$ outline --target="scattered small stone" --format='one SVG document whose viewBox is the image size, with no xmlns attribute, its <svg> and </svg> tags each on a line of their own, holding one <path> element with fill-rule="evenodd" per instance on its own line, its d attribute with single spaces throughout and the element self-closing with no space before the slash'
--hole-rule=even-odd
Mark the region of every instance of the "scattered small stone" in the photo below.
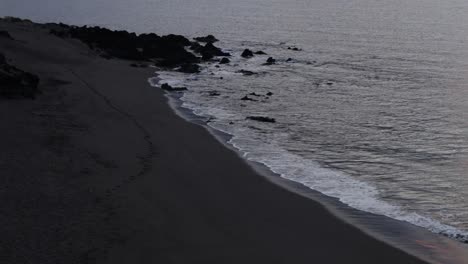
<svg viewBox="0 0 468 264">
<path fill-rule="evenodd" d="M 251 50 L 247 49 L 246 49 L 242 52 L 241 57 L 248 58 L 250 58 L 254 56 L 253 52 Z"/>
<path fill-rule="evenodd" d="M 273 118 L 271 118 L 263 116 L 249 116 L 245 119 L 252 120 L 261 122 L 274 123 L 277 121 Z"/>
<path fill-rule="evenodd" d="M 265 95 L 270 96 L 274 95 L 273 94 L 272 92 L 269 92 Z"/>
</svg>

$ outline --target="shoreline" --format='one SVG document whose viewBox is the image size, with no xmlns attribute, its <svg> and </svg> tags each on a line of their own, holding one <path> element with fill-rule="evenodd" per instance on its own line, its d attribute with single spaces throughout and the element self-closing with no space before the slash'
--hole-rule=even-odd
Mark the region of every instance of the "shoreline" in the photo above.
<svg viewBox="0 0 468 264">
<path fill-rule="evenodd" d="M 412 224 L 412 223 L 373 213 L 357 209 L 342 202 L 337 198 L 329 196 L 311 188 L 299 182 L 291 180 L 274 171 L 266 164 L 250 159 L 245 158 L 243 150 L 237 147 L 229 141 L 235 136 L 209 125 L 209 117 L 197 114 L 191 109 L 183 106 L 184 100 L 182 100 L 183 92 L 164 92 L 165 96 L 168 100 L 168 104 L 179 117 L 189 122 L 202 127 L 215 138 L 218 142 L 237 154 L 240 158 L 262 177 L 286 190 L 297 194 L 318 203 L 323 206 L 336 217 L 345 222 L 357 228 L 362 232 L 376 239 L 417 257 L 430 263 L 465 263 L 465 260 L 468 256 L 467 249 L 463 243 L 436 233 L 431 232 L 425 228 Z M 151 85 L 157 89 L 161 88 Z"/>
<path fill-rule="evenodd" d="M 130 68 L 128 61 L 100 58 L 78 41 L 61 39 L 46 33 L 41 24 L 19 25 L 1 20 L 1 28 L 6 28 L 19 42 L 0 42 L 7 56 L 17 65 L 39 75 L 44 94 L 35 101 L 2 101 L 0 105 L 12 116 L 7 120 L 15 133 L 1 132 L 6 153 L 19 153 L 6 167 L 16 180 L 5 184 L 9 188 L 4 195 L 11 213 L 2 217 L 6 236 L 3 246 L 9 249 L 5 255 L 6 262 L 45 261 L 52 259 L 64 263 L 79 260 L 83 263 L 147 263 L 153 261 L 167 263 L 308 263 L 313 260 L 322 263 L 348 263 L 350 258 L 360 263 L 423 263 L 417 259 L 368 235 L 338 218 L 317 202 L 274 184 L 254 170 L 232 150 L 217 142 L 203 127 L 188 122 L 177 116 L 168 105 L 162 91 L 150 87 L 146 81 L 151 69 Z M 29 164 L 31 158 L 19 155 L 27 152 L 38 154 L 42 162 L 30 164 L 29 168 L 21 168 L 21 164 Z M 56 116 L 64 113 L 71 124 Z M 49 139 L 51 131 L 60 131 L 59 135 Z M 50 108 L 58 98 L 62 106 Z M 39 170 L 41 178 L 30 178 Z M 26 216 L 35 218 L 14 223 Z M 45 140 L 48 145 L 36 144 Z M 26 196 L 33 198 L 23 203 Z M 31 122 L 21 122 L 21 117 Z M 22 142 L 23 137 L 32 141 Z M 58 48 L 51 52 L 50 46 Z M 22 230 L 18 234 L 11 230 Z M 39 111 L 40 115 L 30 115 Z"/>
</svg>

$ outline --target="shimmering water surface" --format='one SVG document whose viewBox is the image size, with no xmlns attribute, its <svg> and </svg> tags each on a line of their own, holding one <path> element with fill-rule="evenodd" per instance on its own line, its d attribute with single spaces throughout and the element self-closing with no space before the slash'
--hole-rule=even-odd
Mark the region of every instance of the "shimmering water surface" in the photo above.
<svg viewBox="0 0 468 264">
<path fill-rule="evenodd" d="M 230 142 L 245 152 L 247 158 L 261 162 L 282 175 L 342 201 L 352 207 L 402 220 L 464 240 L 468 229 L 468 2 L 463 0 L 385 0 L 262 0 L 252 1 L 204 0 L 138 1 L 108 0 L 62 1 L 0 0 L 0 15 L 14 15 L 45 22 L 56 21 L 77 24 L 92 24 L 141 32 L 176 33 L 192 36 L 212 34 L 223 40 L 218 44 L 234 54 L 231 65 L 218 68 L 213 64 L 206 67 L 201 75 L 193 76 L 162 72 L 160 77 L 167 82 L 190 87 L 183 99 L 186 106 L 200 114 L 212 117 L 210 125 L 235 136 Z M 258 56 L 249 60 L 238 58 L 243 48 L 265 51 L 279 61 L 275 66 L 261 66 L 268 56 Z M 273 124 L 245 120 L 248 115 L 263 115 L 275 118 L 277 122 Z M 236 72 L 242 69 L 260 73 L 249 77 Z M 250 95 L 255 101 L 240 101 L 243 96 L 253 92 L 261 96 Z M 211 91 L 217 91 L 220 96 L 210 96 Z M 298 47 L 298 52 L 287 47 Z"/>
</svg>

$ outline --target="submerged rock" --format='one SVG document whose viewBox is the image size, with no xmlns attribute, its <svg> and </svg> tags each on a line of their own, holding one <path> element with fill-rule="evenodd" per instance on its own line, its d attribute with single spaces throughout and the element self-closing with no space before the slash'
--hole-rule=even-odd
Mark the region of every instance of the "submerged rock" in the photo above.
<svg viewBox="0 0 468 264">
<path fill-rule="evenodd" d="M 259 74 L 251 71 L 250 71 L 242 69 L 237 72 L 241 73 L 246 76 L 249 76 Z"/>
<path fill-rule="evenodd" d="M 221 94 L 217 91 L 210 91 L 209 94 L 209 96 L 218 96 Z"/>
<path fill-rule="evenodd" d="M 258 101 L 258 100 L 251 98 L 246 95 L 247 96 L 242 97 L 241 100 L 246 101 Z"/>
<path fill-rule="evenodd" d="M 267 53 L 264 53 L 266 52 L 259 50 L 261 51 L 256 51 L 255 54 L 258 55 L 267 55 Z"/>
<path fill-rule="evenodd" d="M 266 62 L 266 63 L 263 64 L 266 65 L 272 65 L 276 63 L 276 60 L 274 58 L 270 57 L 269 57 Z"/>
<path fill-rule="evenodd" d="M 273 118 L 271 118 L 263 116 L 249 116 L 245 119 L 252 120 L 261 122 L 274 123 L 277 121 Z"/>
<path fill-rule="evenodd" d="M 269 92 L 265 95 L 270 96 L 274 95 L 273 94 L 272 92 Z"/>
<path fill-rule="evenodd" d="M 208 35 L 204 37 L 198 37 L 194 38 L 196 41 L 208 43 L 213 43 L 218 41 L 218 39 L 217 39 L 212 35 Z"/>
<path fill-rule="evenodd" d="M 166 83 L 165 83 L 161 85 L 161 89 L 163 89 L 163 90 L 172 92 L 175 91 L 184 91 L 188 89 L 185 87 L 173 87 Z"/>
<path fill-rule="evenodd" d="M 242 52 L 241 57 L 248 58 L 250 58 L 254 56 L 253 52 L 251 50 L 247 49 L 246 49 Z"/>
</svg>

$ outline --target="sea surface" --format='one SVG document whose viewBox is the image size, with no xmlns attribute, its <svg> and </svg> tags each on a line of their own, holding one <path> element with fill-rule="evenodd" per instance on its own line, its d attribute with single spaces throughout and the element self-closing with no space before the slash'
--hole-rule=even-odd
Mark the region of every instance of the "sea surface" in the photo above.
<svg viewBox="0 0 468 264">
<path fill-rule="evenodd" d="M 0 16 L 10 15 L 29 18 L 39 22 L 60 22 L 103 26 L 140 32 L 175 33 L 191 37 L 213 34 L 220 40 L 217 44 L 233 54 L 231 65 L 208 64 L 199 75 L 158 72 L 163 82 L 190 88 L 182 97 L 184 106 L 207 118 L 209 125 L 234 136 L 229 142 L 243 152 L 247 159 L 263 163 L 283 177 L 303 184 L 357 209 L 405 221 L 463 242 L 468 240 L 468 4 L 465 0 L 260 0 L 253 1 L 205 0 L 83 0 L 79 1 L 47 0 L 0 0 Z M 246 48 L 269 54 L 244 60 L 239 54 Z M 265 116 L 277 119 L 275 124 L 246 120 L 247 116 Z M 278 61 L 275 65 L 262 65 L 270 55 Z M 239 70 L 248 70 L 258 74 L 244 76 Z M 246 95 L 255 101 L 240 100 Z"/>
</svg>

